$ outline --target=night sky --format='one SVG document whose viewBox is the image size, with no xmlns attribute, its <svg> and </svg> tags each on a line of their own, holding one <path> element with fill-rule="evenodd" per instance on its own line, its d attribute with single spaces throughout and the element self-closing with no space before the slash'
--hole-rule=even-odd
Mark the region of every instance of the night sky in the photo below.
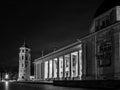
<svg viewBox="0 0 120 90">
<path fill-rule="evenodd" d="M 76 39 L 80 38 L 87 35 L 89 33 L 89 29 L 94 16 L 96 10 L 103 0 L 62 0 L 58 0 L 54 1 L 50 0 L 39 0 L 39 2 L 35 2 L 35 0 L 13 0 L 5 1 L 5 0 L 1 2 L 0 9 L 0 25 L 1 23 L 0 32 L 0 71 L 4 71 L 3 70 L 7 71 L 14 70 L 18 70 L 18 63 L 19 59 L 18 56 L 19 52 L 19 48 L 23 45 L 24 41 L 25 40 L 31 50 L 32 61 L 33 63 L 34 59 L 41 57 L 41 53 L 42 49 L 44 51 L 44 55 L 51 52 L 55 49 L 58 49 L 72 43 L 76 41 Z"/>
</svg>

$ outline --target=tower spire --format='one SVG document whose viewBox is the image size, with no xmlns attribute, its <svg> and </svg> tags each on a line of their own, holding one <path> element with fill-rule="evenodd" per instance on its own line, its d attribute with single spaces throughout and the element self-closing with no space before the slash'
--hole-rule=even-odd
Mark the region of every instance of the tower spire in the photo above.
<svg viewBox="0 0 120 90">
<path fill-rule="evenodd" d="M 22 46 L 23 47 L 29 48 L 27 44 L 26 45 L 26 41 L 25 38 Z"/>
</svg>

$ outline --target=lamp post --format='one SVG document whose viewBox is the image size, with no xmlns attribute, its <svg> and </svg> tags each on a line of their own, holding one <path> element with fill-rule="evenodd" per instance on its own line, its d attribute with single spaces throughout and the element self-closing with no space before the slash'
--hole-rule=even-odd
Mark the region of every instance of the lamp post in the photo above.
<svg viewBox="0 0 120 90">
<path fill-rule="evenodd" d="M 9 78 L 9 74 L 5 74 L 5 80 L 8 80 Z"/>
</svg>

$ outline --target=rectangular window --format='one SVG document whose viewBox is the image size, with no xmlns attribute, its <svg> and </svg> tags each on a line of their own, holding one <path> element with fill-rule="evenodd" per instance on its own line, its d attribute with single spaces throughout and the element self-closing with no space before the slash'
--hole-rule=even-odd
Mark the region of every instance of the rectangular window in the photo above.
<svg viewBox="0 0 120 90">
<path fill-rule="evenodd" d="M 102 67 L 106 67 L 111 65 L 112 53 L 112 42 L 108 40 L 108 42 L 106 38 L 106 41 L 102 42 L 101 42 L 99 46 L 97 46 L 99 51 L 97 53 L 97 59 L 99 62 L 99 66 Z"/>
</svg>

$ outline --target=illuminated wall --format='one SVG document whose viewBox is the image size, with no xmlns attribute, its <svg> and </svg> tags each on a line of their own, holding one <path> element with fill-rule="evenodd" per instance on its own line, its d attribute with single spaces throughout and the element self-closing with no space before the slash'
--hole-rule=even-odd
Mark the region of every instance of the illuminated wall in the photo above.
<svg viewBox="0 0 120 90">
<path fill-rule="evenodd" d="M 44 76 L 45 79 L 48 78 L 48 61 L 45 61 L 45 66 L 44 71 L 45 75 L 44 73 L 45 77 Z"/>
<path fill-rule="evenodd" d="M 78 75 L 78 52 L 75 52 L 71 53 L 71 77 L 77 77 Z"/>
<path fill-rule="evenodd" d="M 49 78 L 52 78 L 52 60 L 50 60 L 49 63 Z"/>
<path fill-rule="evenodd" d="M 57 78 L 57 65 L 58 59 L 56 57 L 54 60 L 54 78 Z"/>
<path fill-rule="evenodd" d="M 69 77 L 70 75 L 70 55 L 68 54 L 69 55 L 65 55 L 65 77 Z"/>
<path fill-rule="evenodd" d="M 41 72 L 42 72 L 41 75 L 41 80 L 43 77 L 43 80 L 54 80 L 52 79 L 59 80 L 70 80 L 68 79 L 72 80 L 70 79 L 81 80 L 82 78 L 82 74 L 83 70 L 82 65 L 83 67 L 82 62 L 82 45 L 80 44 L 77 46 L 76 46 L 75 50 L 72 52 L 70 51 L 66 53 L 62 53 L 61 56 L 57 55 L 55 56 L 57 57 L 51 58 L 51 57 L 44 60 L 46 61 L 43 61 L 43 65 L 44 63 L 43 69 L 41 68 L 42 69 Z M 38 75 L 39 71 L 38 70 L 36 74 Z M 41 66 L 42 68 L 42 63 Z M 45 71 L 42 71 L 43 70 Z"/>
<path fill-rule="evenodd" d="M 24 80 L 30 80 L 29 76 L 30 78 L 30 59 L 31 61 L 30 49 L 25 47 L 24 44 L 21 48 L 20 46 L 19 60 L 19 73 L 18 80 L 21 80 L 19 81 Z M 39 74 L 39 73 L 38 72 L 38 74 Z"/>
<path fill-rule="evenodd" d="M 59 57 L 59 77 L 62 78 L 63 76 L 63 57 L 61 57 L 63 56 Z"/>
</svg>

